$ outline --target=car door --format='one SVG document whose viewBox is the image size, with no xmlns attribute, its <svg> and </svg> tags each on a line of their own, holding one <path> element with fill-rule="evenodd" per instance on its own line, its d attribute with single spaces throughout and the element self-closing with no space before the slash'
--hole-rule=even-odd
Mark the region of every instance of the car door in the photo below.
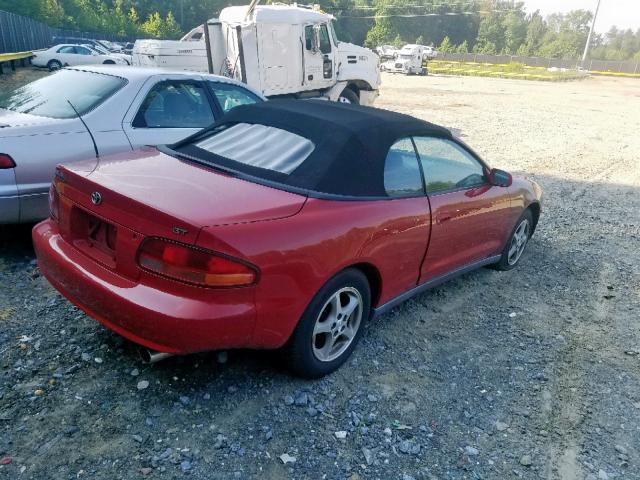
<svg viewBox="0 0 640 480">
<path fill-rule="evenodd" d="M 416 286 L 419 278 L 421 264 L 429 238 L 430 224 L 429 202 L 426 196 L 417 156 L 411 138 L 398 139 L 391 147 L 385 160 L 384 177 L 384 185 L 387 195 L 392 199 L 379 202 L 379 207 L 396 212 L 393 219 L 380 226 L 379 234 L 387 237 L 391 243 L 393 255 L 382 255 L 380 267 L 384 278 L 388 278 L 387 297 L 382 299 L 383 302 L 403 293 Z M 393 201 L 394 205 L 388 203 Z"/>
<path fill-rule="evenodd" d="M 89 49 L 85 47 L 81 46 L 73 46 L 74 53 L 68 55 L 69 59 L 67 63 L 72 66 L 79 65 L 86 65 L 95 63 L 99 63 L 99 58 Z"/>
<path fill-rule="evenodd" d="M 305 42 L 303 56 L 304 54 L 304 85 L 307 87 L 320 88 L 330 86 L 333 82 L 334 75 L 333 56 L 332 46 L 328 27 L 326 23 L 309 24 L 304 27 L 304 38 Z"/>
<path fill-rule="evenodd" d="M 214 123 L 214 116 L 213 109 L 217 108 L 211 95 L 207 92 L 204 82 L 198 78 L 186 78 L 182 76 L 151 79 L 143 88 L 127 113 L 123 122 L 123 128 L 133 148 L 137 148 L 147 145 L 171 144 L 183 139 Z"/>
<path fill-rule="evenodd" d="M 426 191 L 429 199 L 432 217 L 431 224 L 431 235 L 426 255 L 421 268 L 420 283 L 431 280 L 468 265 L 499 253 L 505 239 L 504 230 L 505 219 L 509 216 L 510 199 L 507 188 L 494 186 L 488 183 L 486 166 L 471 152 L 458 142 L 444 138 L 425 136 L 415 136 L 414 140 L 424 175 Z"/>
<path fill-rule="evenodd" d="M 68 65 L 75 65 L 74 61 L 76 57 L 75 52 L 75 47 L 72 45 L 67 45 L 59 48 L 53 56 L 52 54 L 52 59 L 60 61 L 63 66 Z"/>
</svg>

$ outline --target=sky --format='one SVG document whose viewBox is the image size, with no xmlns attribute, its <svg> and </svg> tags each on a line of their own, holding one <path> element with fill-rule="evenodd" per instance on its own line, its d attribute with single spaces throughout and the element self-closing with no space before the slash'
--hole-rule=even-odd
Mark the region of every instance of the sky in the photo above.
<svg viewBox="0 0 640 480">
<path fill-rule="evenodd" d="M 595 31 L 599 33 L 605 33 L 613 25 L 623 29 L 632 28 L 634 31 L 640 28 L 640 0 L 601 0 L 598 16 L 595 27 Z M 589 10 L 594 12 L 597 4 L 597 0 L 524 0 L 526 10 L 530 13 L 538 9 L 545 16 L 552 13 L 561 12 L 565 13 L 570 10 L 581 9 Z"/>
</svg>

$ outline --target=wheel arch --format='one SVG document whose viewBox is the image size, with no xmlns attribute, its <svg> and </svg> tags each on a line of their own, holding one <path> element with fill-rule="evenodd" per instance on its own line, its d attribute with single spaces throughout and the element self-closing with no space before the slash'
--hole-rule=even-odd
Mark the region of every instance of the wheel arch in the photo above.
<svg viewBox="0 0 640 480">
<path fill-rule="evenodd" d="M 372 86 L 364 80 L 355 79 L 353 80 L 348 80 L 345 88 L 349 88 L 359 95 L 360 91 L 364 90 L 367 91 L 373 90 Z"/>
<path fill-rule="evenodd" d="M 371 307 L 373 308 L 377 306 L 381 295 L 382 283 L 381 275 L 377 267 L 370 263 L 366 262 L 361 262 L 347 266 L 341 271 L 351 268 L 358 270 L 364 274 L 369 284 L 371 295 Z"/>
<path fill-rule="evenodd" d="M 539 201 L 535 201 L 528 205 L 529 206 L 525 209 L 531 211 L 533 218 L 532 232 L 530 233 L 532 234 L 535 232 L 541 212 L 541 207 Z"/>
</svg>

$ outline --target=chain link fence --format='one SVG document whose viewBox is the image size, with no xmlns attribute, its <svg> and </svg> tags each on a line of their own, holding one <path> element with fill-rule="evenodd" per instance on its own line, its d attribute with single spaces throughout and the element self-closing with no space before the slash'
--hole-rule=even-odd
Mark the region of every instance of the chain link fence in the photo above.
<svg viewBox="0 0 640 480">
<path fill-rule="evenodd" d="M 601 72 L 614 72 L 634 74 L 640 73 L 640 63 L 632 61 L 617 61 L 595 60 L 586 60 L 583 66 L 580 60 L 557 59 L 537 57 L 518 56 L 510 55 L 491 55 L 471 53 L 439 53 L 438 60 L 444 60 L 499 64 L 507 64 L 513 62 L 521 63 L 528 66 L 552 68 L 575 69 L 581 67 L 588 71 Z"/>
<path fill-rule="evenodd" d="M 126 41 L 130 40 L 129 38 L 111 35 L 102 33 L 86 32 L 53 28 L 32 19 L 0 10 L 0 53 L 11 53 L 36 50 L 51 47 L 54 37 L 68 37 L 86 39 L 95 39 L 115 41 Z"/>
</svg>

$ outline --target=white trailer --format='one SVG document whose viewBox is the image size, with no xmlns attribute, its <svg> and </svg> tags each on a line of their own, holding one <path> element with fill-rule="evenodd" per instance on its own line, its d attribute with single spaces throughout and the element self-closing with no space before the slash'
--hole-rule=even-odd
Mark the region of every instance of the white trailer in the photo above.
<svg viewBox="0 0 640 480">
<path fill-rule="evenodd" d="M 382 69 L 392 73 L 401 73 L 409 75 L 415 74 L 424 75 L 427 73 L 427 69 L 423 65 L 424 60 L 427 58 L 425 48 L 427 48 L 421 45 L 409 44 L 404 46 L 399 50 L 396 58 L 388 61 L 383 64 Z"/>
<path fill-rule="evenodd" d="M 378 55 L 368 49 L 338 40 L 332 24 L 334 17 L 316 9 L 290 5 L 274 5 L 258 6 L 254 4 L 247 6 L 236 6 L 223 9 L 218 19 L 209 20 L 200 30 L 195 29 L 186 36 L 192 39 L 202 32 L 204 40 L 191 41 L 187 38 L 177 42 L 146 40 L 136 42 L 133 64 L 209 72 L 240 80 L 268 97 L 323 98 L 330 100 L 371 105 L 378 94 L 380 80 Z"/>
</svg>

